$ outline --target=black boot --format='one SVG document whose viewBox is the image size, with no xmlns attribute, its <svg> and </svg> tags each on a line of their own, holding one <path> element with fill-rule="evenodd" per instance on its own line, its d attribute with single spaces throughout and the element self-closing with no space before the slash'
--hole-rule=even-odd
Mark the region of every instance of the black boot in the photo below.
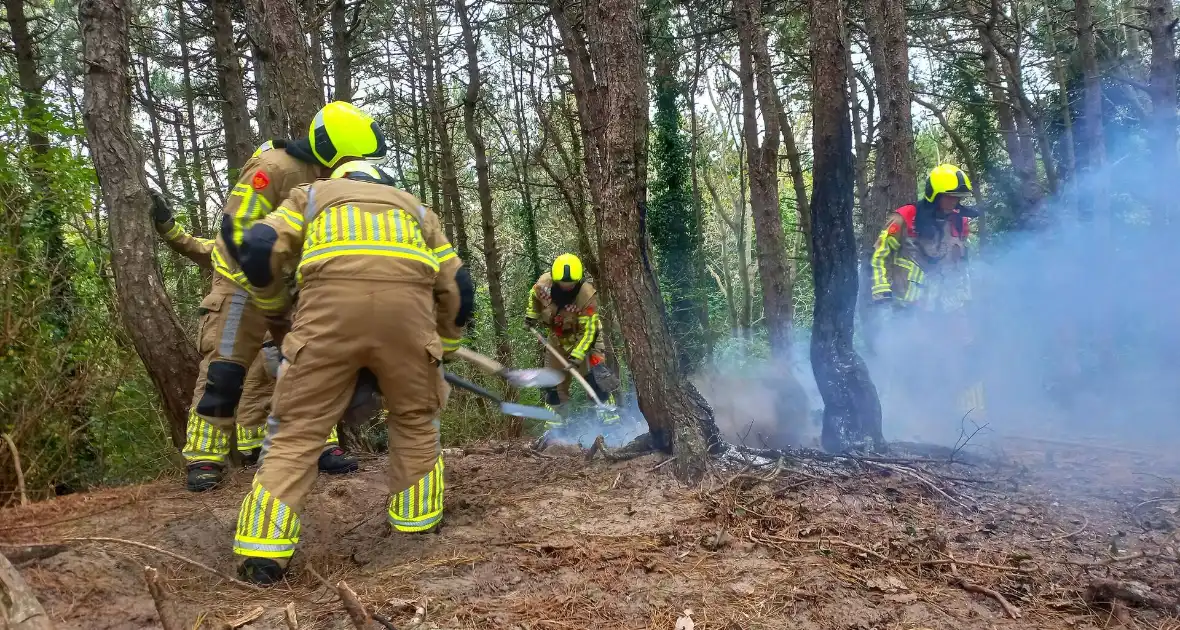
<svg viewBox="0 0 1180 630">
<path fill-rule="evenodd" d="M 329 474 L 344 474 L 354 472 L 359 469 L 359 464 L 356 458 L 346 454 L 340 447 L 336 446 L 324 450 L 319 457 L 318 464 L 319 471 Z"/>
<path fill-rule="evenodd" d="M 201 492 L 215 488 L 222 481 L 224 473 L 224 467 L 220 464 L 212 462 L 194 462 L 187 465 L 187 476 L 186 483 L 188 491 Z"/>
<path fill-rule="evenodd" d="M 243 467 L 251 467 L 257 465 L 261 452 L 261 448 L 255 448 L 241 453 Z"/>
<path fill-rule="evenodd" d="M 246 558 L 239 567 L 238 572 L 240 578 L 247 582 L 260 585 L 272 585 L 282 580 L 286 570 L 273 559 L 265 558 Z"/>
</svg>

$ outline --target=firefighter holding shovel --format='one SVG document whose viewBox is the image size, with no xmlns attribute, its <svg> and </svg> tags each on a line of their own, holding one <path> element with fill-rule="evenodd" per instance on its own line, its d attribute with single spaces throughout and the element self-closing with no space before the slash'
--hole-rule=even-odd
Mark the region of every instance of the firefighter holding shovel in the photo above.
<svg viewBox="0 0 1180 630">
<path fill-rule="evenodd" d="M 556 258 L 549 273 L 542 274 L 531 289 L 526 314 L 526 324 L 548 347 L 547 366 L 564 369 L 587 387 L 587 392 L 595 401 L 599 420 L 605 425 L 614 425 L 621 419 L 616 411 L 614 393 L 620 382 L 605 363 L 604 344 L 595 288 L 584 276 L 583 264 L 577 256 L 567 253 Z M 546 404 L 564 418 L 567 414 L 571 382 L 568 375 L 559 385 L 546 391 Z M 536 331 L 542 326 L 549 330 L 548 344 Z M 562 420 L 546 422 L 547 430 L 562 426 Z"/>
</svg>

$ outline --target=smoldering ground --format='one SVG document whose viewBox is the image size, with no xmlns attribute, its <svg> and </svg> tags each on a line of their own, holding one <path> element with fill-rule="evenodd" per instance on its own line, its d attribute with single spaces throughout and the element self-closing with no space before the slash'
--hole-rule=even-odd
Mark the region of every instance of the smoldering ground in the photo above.
<svg viewBox="0 0 1180 630">
<path fill-rule="evenodd" d="M 858 345 L 881 397 L 885 438 L 953 445 L 966 433 L 986 425 L 975 442 L 993 437 L 1070 439 L 1157 449 L 1180 442 L 1180 289 L 1177 285 L 1180 249 L 1166 220 L 1172 209 L 1146 208 L 1144 198 L 1116 192 L 1110 196 L 1110 215 L 1080 223 L 1075 204 L 1050 199 L 1039 212 L 1046 220 L 1034 231 L 996 235 L 980 249 L 972 245 L 970 267 L 971 298 L 962 311 L 942 314 L 899 313 L 888 307 L 875 307 L 876 330 L 866 331 L 858 317 Z M 696 374 L 694 382 L 714 407 L 725 438 L 752 446 L 816 445 L 815 410 L 822 408 L 807 361 L 805 332 L 800 334 L 790 365 L 776 365 L 755 360 L 715 362 Z M 1075 188 L 1075 198 L 1086 202 L 1091 187 Z M 1112 182 L 1120 182 L 1130 164 L 1112 172 Z M 780 376 L 789 371 L 795 381 L 784 384 Z"/>
</svg>

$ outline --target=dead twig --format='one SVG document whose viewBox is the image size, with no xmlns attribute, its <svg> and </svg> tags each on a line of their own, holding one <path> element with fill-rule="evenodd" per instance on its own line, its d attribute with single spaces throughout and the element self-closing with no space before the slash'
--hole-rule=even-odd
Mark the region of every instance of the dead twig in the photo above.
<svg viewBox="0 0 1180 630">
<path fill-rule="evenodd" d="M 986 595 L 995 599 L 1012 619 L 1021 619 L 1021 614 L 1020 610 L 1007 601 L 1000 593 L 992 589 L 972 583 L 962 578 L 958 578 L 955 583 L 961 588 L 969 592 Z"/>
<path fill-rule="evenodd" d="M 360 601 L 355 592 L 343 581 L 340 581 L 336 586 L 336 590 L 349 617 L 353 626 L 357 630 L 371 630 L 373 627 L 371 615 Z"/>
<path fill-rule="evenodd" d="M 1175 614 L 1180 606 L 1177 602 L 1155 593 L 1145 584 L 1129 581 L 1125 582 L 1111 579 L 1098 579 L 1091 582 L 1087 588 L 1084 597 L 1088 603 L 1109 603 L 1113 606 L 1119 599 L 1135 605 L 1149 607 L 1164 611 L 1170 614 Z"/>
<path fill-rule="evenodd" d="M 972 421 L 976 429 L 969 435 L 966 434 L 965 425 L 968 417 L 974 409 L 974 407 L 965 413 L 961 419 L 960 428 L 960 435 L 948 458 L 948 462 L 955 463 L 955 458 L 971 441 L 976 435 L 987 427 L 988 423 L 980 425 Z"/>
<path fill-rule="evenodd" d="M 657 470 L 674 461 L 675 461 L 676 457 L 674 456 L 667 459 L 648 470 L 649 472 L 653 472 Z"/>
<path fill-rule="evenodd" d="M 970 507 L 954 498 L 952 496 L 932 482 L 926 479 L 912 470 L 904 467 L 868 461 L 865 463 L 909 476 L 917 480 L 948 500 L 966 510 L 971 511 Z"/>
<path fill-rule="evenodd" d="M 232 630 L 236 630 L 253 622 L 262 617 L 265 611 L 263 607 L 260 606 L 241 616 L 227 623 L 228 627 Z"/>
<path fill-rule="evenodd" d="M 150 566 L 144 566 L 145 579 L 159 617 L 163 630 L 184 630 L 187 624 L 177 618 L 177 613 L 169 600 L 161 582 L 158 571 Z"/>
<path fill-rule="evenodd" d="M 766 539 L 781 543 L 814 545 L 814 544 L 839 546 L 853 549 L 874 557 L 882 561 L 889 562 L 889 558 L 862 546 L 836 538 L 801 539 L 787 538 L 770 535 Z M 757 538 L 750 529 L 748 537 L 751 541 L 756 543 L 767 544 L 766 540 Z"/>
<path fill-rule="evenodd" d="M 20 498 L 20 503 L 23 507 L 28 504 L 28 499 L 25 486 L 25 480 L 19 452 L 10 434 L 5 433 L 1 436 L 7 445 L 12 455 L 16 478 L 17 488 Z"/>
<path fill-rule="evenodd" d="M 284 619 L 287 626 L 288 630 L 299 630 L 299 625 L 296 613 L 295 602 L 289 602 L 284 609 Z"/>
<path fill-rule="evenodd" d="M 55 541 L 40 543 L 6 543 L 0 542 L 0 546 L 7 547 L 25 547 L 56 546 L 71 543 L 114 543 L 132 546 L 162 554 L 181 562 L 204 570 L 240 587 L 259 592 L 265 591 L 261 587 L 239 580 L 204 564 L 167 550 L 140 542 L 115 538 L 101 537 L 69 537 Z"/>
<path fill-rule="evenodd" d="M 949 565 L 953 567 L 956 565 L 968 566 L 1008 572 L 1027 573 L 1035 571 L 1035 567 L 1016 567 L 999 565 L 949 558 L 947 559 L 941 559 L 903 563 L 903 566 L 930 566 Z"/>
<path fill-rule="evenodd" d="M 1070 561 L 1068 560 L 1062 561 L 1063 563 L 1076 566 L 1089 567 L 1107 566 L 1113 564 L 1143 558 L 1154 557 L 1155 554 L 1150 555 L 1142 551 L 1128 554 L 1124 556 L 1110 556 L 1101 560 L 1088 562 Z"/>
<path fill-rule="evenodd" d="M 1088 526 L 1088 518 L 1083 515 L 1083 523 L 1081 527 L 1074 531 L 1064 534 L 1044 539 L 1033 541 L 1039 543 L 1046 543 L 1069 539 L 1082 533 Z"/>
</svg>

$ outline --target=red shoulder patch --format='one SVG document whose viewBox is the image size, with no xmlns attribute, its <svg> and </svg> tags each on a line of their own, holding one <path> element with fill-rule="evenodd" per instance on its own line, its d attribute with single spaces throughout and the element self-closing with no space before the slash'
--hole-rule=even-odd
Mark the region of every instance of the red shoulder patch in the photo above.
<svg viewBox="0 0 1180 630">
<path fill-rule="evenodd" d="M 589 306 L 584 309 L 585 315 L 589 316 L 594 314 L 596 310 L 594 306 Z"/>
<path fill-rule="evenodd" d="M 900 226 L 896 223 L 892 223 L 888 226 L 887 231 L 889 235 L 896 235 L 900 230 Z"/>
<path fill-rule="evenodd" d="M 256 190 L 262 190 L 269 186 L 270 181 L 269 178 L 264 171 L 259 171 L 254 174 L 251 183 L 252 187 Z"/>
</svg>

